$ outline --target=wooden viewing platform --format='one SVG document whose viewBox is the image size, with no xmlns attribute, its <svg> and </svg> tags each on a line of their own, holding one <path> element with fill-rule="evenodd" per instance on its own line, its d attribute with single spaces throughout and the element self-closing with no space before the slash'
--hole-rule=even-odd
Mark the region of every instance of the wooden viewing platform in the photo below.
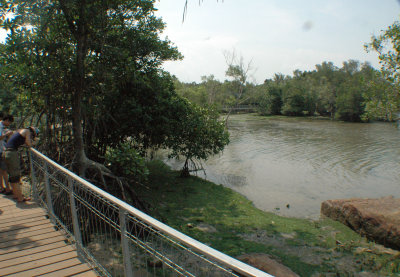
<svg viewBox="0 0 400 277">
<path fill-rule="evenodd" d="M 98 276 L 89 266 L 78 259 L 77 254 L 74 248 L 66 243 L 66 239 L 61 232 L 57 231 L 55 227 L 47 217 L 45 210 L 32 201 L 23 203 L 18 203 L 9 196 L 0 195 L 0 276 L 89 276 Z"/>
</svg>

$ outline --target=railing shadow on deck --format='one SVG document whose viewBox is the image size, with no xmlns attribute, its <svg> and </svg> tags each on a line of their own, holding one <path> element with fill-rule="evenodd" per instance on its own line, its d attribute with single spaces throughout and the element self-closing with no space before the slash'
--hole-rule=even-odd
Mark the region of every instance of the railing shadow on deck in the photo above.
<svg viewBox="0 0 400 277">
<path fill-rule="evenodd" d="M 222 253 L 191 238 L 164 224 L 100 189 L 59 165 L 34 149 L 30 150 L 31 180 L 34 198 L 47 209 L 51 220 L 58 226 L 64 230 L 70 241 L 74 243 L 81 258 L 88 262 L 101 276 L 249 276 L 266 277 L 270 275 Z"/>
</svg>

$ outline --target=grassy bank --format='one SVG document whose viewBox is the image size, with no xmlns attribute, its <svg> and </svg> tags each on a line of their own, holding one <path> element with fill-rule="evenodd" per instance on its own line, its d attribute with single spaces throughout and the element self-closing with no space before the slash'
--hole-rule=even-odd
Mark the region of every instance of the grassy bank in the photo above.
<svg viewBox="0 0 400 277">
<path fill-rule="evenodd" d="M 400 268 L 400 253 L 368 241 L 347 227 L 337 222 L 327 219 L 315 221 L 283 217 L 257 209 L 246 198 L 232 190 L 196 177 L 184 178 L 179 178 L 179 173 L 173 171 L 161 162 L 154 161 L 149 164 L 150 174 L 148 189 L 142 187 L 138 193 L 143 199 L 151 205 L 150 213 L 154 217 L 176 229 L 218 250 L 234 257 L 247 253 L 267 253 L 286 266 L 301 276 L 361 276 L 360 272 L 369 272 L 371 276 L 399 276 Z"/>
</svg>

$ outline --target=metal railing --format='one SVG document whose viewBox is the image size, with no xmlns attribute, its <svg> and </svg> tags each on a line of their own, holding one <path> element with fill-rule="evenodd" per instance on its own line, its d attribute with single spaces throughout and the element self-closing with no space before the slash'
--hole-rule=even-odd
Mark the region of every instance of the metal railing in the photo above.
<svg viewBox="0 0 400 277">
<path fill-rule="evenodd" d="M 266 277 L 270 275 L 224 254 L 189 237 L 147 215 L 86 181 L 48 158 L 35 149 L 31 149 L 30 154 L 31 178 L 33 197 L 47 209 L 51 220 L 65 233 L 67 240 L 74 244 L 80 257 L 91 265 L 101 276 L 249 276 Z"/>
</svg>

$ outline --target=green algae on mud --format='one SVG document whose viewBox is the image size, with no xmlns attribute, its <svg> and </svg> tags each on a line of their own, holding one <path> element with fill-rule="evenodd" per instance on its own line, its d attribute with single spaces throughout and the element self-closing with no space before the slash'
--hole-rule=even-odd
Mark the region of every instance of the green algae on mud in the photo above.
<svg viewBox="0 0 400 277">
<path fill-rule="evenodd" d="M 371 276 L 399 276 L 400 270 L 400 252 L 385 248 L 366 239 L 342 224 L 329 219 L 313 220 L 283 217 L 257 209 L 251 202 L 241 195 L 226 187 L 212 183 L 197 177 L 179 178 L 179 173 L 171 170 L 160 161 L 153 161 L 148 164 L 150 172 L 147 188 L 141 186 L 137 192 L 143 200 L 150 205 L 150 214 L 161 221 L 178 230 L 220 251 L 234 257 L 247 253 L 264 253 L 268 254 L 301 276 L 357 276 L 362 272 L 369 272 Z"/>
</svg>

